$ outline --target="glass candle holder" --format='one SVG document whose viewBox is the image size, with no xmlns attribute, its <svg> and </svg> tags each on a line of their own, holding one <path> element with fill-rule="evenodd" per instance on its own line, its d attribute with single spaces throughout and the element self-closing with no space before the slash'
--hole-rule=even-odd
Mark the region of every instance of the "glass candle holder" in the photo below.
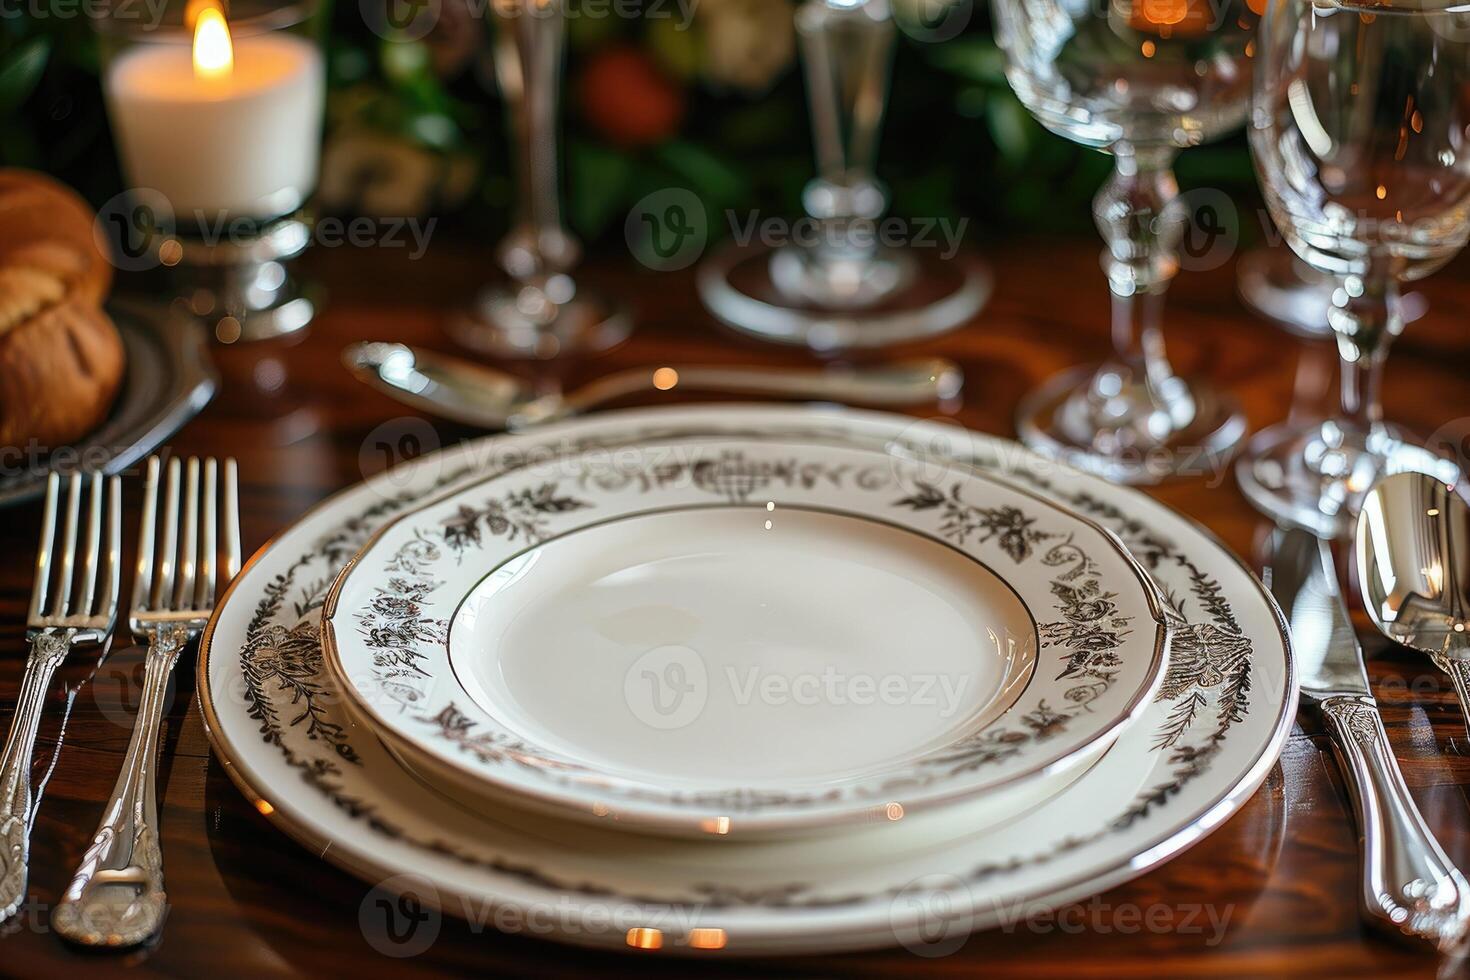
<svg viewBox="0 0 1470 980">
<path fill-rule="evenodd" d="M 126 204 L 104 211 L 103 220 L 122 268 L 173 267 L 181 299 L 224 342 L 272 337 L 300 330 L 310 322 L 315 309 L 284 265 L 302 252 L 312 237 L 305 205 L 317 184 L 325 94 L 324 60 L 313 32 L 316 0 L 281 5 L 255 0 L 234 0 L 227 10 L 209 0 L 163 0 L 162 5 L 116 5 L 98 23 L 104 97 L 127 187 Z"/>
</svg>

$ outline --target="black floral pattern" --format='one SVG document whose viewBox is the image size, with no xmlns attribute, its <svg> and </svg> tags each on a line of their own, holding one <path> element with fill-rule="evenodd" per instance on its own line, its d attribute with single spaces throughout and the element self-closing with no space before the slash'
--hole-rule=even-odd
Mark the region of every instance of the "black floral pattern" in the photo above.
<svg viewBox="0 0 1470 980">
<path fill-rule="evenodd" d="M 431 486 L 382 498 L 346 518 L 266 584 L 246 629 L 246 640 L 240 652 L 248 715 L 259 722 L 260 734 L 304 780 L 348 816 L 361 821 L 385 839 L 401 840 L 472 867 L 564 893 L 679 907 L 692 902 L 688 896 L 621 896 L 596 883 L 553 877 L 542 870 L 503 856 L 485 857 L 439 839 L 420 837 L 383 816 L 376 804 L 345 792 L 336 760 L 357 761 L 349 736 L 329 720 L 325 710 L 332 694 L 325 687 L 316 623 L 305 619 L 318 609 L 329 579 L 379 526 L 398 512 L 468 475 L 467 467 L 441 473 Z M 1200 635 L 1219 663 L 1219 643 L 1229 641 L 1241 651 L 1218 688 L 1205 686 L 1218 674 L 1210 670 L 1180 672 L 1165 680 L 1172 692 L 1159 698 L 1175 701 L 1169 720 L 1183 723 L 1155 748 L 1170 752 L 1171 778 L 1140 793 L 1132 806 L 1105 829 L 1052 842 L 1027 855 L 975 866 L 958 873 L 970 884 L 1049 864 L 1110 834 L 1120 832 L 1169 803 L 1191 781 L 1206 772 L 1232 727 L 1249 714 L 1253 651 L 1218 586 L 1175 547 L 1114 506 L 1087 492 L 1062 492 L 1045 479 L 981 457 L 966 462 L 1031 483 L 1045 493 L 1109 525 L 1151 571 L 1177 566 L 1190 576 L 1190 597 L 1172 601 L 1174 611 L 1192 627 L 1215 626 L 1220 633 Z M 692 901 L 699 907 L 717 909 L 752 905 L 817 908 L 890 901 L 898 890 L 846 896 L 813 895 L 807 883 L 745 891 L 712 885 Z M 287 729 L 306 725 L 310 739 L 332 745 L 333 757 L 302 754 L 285 739 Z M 782 426 L 782 436 L 845 441 L 850 437 L 844 426 L 804 431 Z M 708 434 L 708 430 L 651 427 L 636 439 L 671 438 Z M 1213 707 L 1216 722 L 1203 739 L 1181 744 L 1198 719 Z M 618 441 L 585 440 L 567 450 L 615 448 Z M 303 585 L 296 581 L 308 568 L 325 568 L 326 575 Z M 727 430 L 725 436 L 764 436 L 772 433 L 763 430 Z M 285 719 L 280 708 L 294 705 L 299 709 Z M 1206 620 L 1194 620 L 1193 604 L 1198 605 Z M 484 475 L 494 475 L 510 467 L 491 467 Z M 299 595 L 287 610 L 286 601 L 294 589 Z M 924 458 L 924 446 L 911 454 Z"/>
</svg>

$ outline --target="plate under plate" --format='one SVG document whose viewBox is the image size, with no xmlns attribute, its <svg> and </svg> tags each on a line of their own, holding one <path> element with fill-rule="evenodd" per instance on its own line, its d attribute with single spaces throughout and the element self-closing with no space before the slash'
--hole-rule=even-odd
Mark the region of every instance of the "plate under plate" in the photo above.
<svg viewBox="0 0 1470 980">
<path fill-rule="evenodd" d="M 575 944 L 681 955 L 770 955 L 903 945 L 933 955 L 956 949 L 967 932 L 1075 901 L 1128 880 L 1173 857 L 1225 822 L 1255 792 L 1278 757 L 1296 710 L 1297 680 L 1279 611 L 1254 576 L 1196 524 L 1142 494 L 1045 462 L 1012 443 L 940 424 L 869 412 L 728 406 L 614 413 L 522 437 L 479 441 L 436 454 L 336 495 L 258 552 L 227 592 L 201 643 L 198 689 L 208 733 L 227 773 L 269 819 L 304 845 L 303 861 L 323 857 L 383 889 L 407 891 L 447 912 L 506 930 Z M 1004 474 L 1103 522 L 1120 534 L 1159 581 L 1184 619 L 1164 685 L 1140 718 L 1095 766 L 1020 822 L 978 834 L 933 836 L 916 820 L 773 843 L 662 841 L 544 818 L 520 822 L 468 812 L 425 790 L 370 732 L 352 726 L 324 668 L 317 631 L 325 584 L 384 521 L 464 481 L 523 462 L 528 453 L 679 432 L 792 435 L 925 457 L 944 471 L 957 466 Z"/>
<path fill-rule="evenodd" d="M 1056 779 L 1097 756 L 1141 709 L 1162 680 L 1168 633 L 1158 591 L 1114 536 L 1080 516 L 976 473 L 955 473 L 938 485 L 916 464 L 878 451 L 768 438 L 631 442 L 612 460 L 602 453 L 573 454 L 463 487 L 387 526 L 344 571 L 325 602 L 325 647 L 356 712 L 416 769 L 509 804 L 660 833 L 730 837 L 800 833 L 988 796 L 999 815 L 1009 800 L 1001 793 L 1034 778 Z"/>
</svg>

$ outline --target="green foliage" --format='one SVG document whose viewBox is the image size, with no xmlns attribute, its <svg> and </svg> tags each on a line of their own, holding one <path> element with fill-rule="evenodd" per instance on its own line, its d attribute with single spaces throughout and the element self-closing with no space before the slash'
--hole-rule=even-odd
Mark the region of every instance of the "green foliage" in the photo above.
<svg viewBox="0 0 1470 980">
<path fill-rule="evenodd" d="M 778 65 L 766 80 L 743 87 L 710 77 L 712 46 L 728 41 L 708 28 L 704 9 L 686 26 L 681 7 L 662 1 L 658 17 L 575 16 L 571 19 L 564 105 L 566 214 L 578 233 L 591 243 L 620 244 L 622 218 L 641 196 L 668 186 L 685 186 L 701 198 L 711 216 L 731 210 L 798 214 L 802 187 L 812 174 L 813 163 L 804 87 L 796 64 Z M 1005 79 L 1004 59 L 978 12 L 965 32 L 943 43 L 923 43 L 899 34 L 878 171 L 893 193 L 893 213 L 969 219 L 972 236 L 1058 231 L 1091 234 L 1090 200 L 1110 168 L 1106 155 L 1077 147 L 1043 129 L 1013 96 Z M 466 154 L 484 164 L 461 220 L 487 237 L 503 226 L 514 197 L 505 115 L 491 69 L 493 26 L 473 19 L 453 26 L 472 51 L 446 71 L 437 34 L 416 42 L 384 41 L 365 28 L 358 3 L 323 6 L 319 33 L 328 56 L 330 90 L 328 128 L 365 127 L 440 153 Z M 98 88 L 95 40 L 85 20 L 42 18 L 0 18 L 0 162 L 48 169 L 100 201 L 120 187 Z M 628 149 L 606 140 L 577 97 L 582 68 L 612 43 L 639 47 L 682 99 L 685 113 L 677 130 L 653 145 Z M 1254 184 L 1243 139 L 1183 153 L 1178 170 L 1184 187 L 1205 184 L 1250 195 Z"/>
</svg>

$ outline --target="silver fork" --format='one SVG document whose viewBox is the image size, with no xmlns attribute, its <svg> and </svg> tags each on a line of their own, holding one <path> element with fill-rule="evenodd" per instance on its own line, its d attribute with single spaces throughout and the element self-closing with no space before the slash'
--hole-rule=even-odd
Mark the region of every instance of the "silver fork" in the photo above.
<svg viewBox="0 0 1470 980">
<path fill-rule="evenodd" d="M 202 631 L 215 604 L 216 589 L 237 574 L 240 564 L 237 475 L 235 460 L 189 459 L 185 472 L 183 509 L 180 514 L 180 461 L 169 460 L 162 516 L 157 513 L 160 461 L 154 456 L 148 462 L 135 589 L 128 623 L 135 638 L 148 644 L 143 692 L 137 719 L 123 766 L 94 838 L 51 917 L 52 924 L 64 938 L 84 945 L 122 947 L 143 943 L 160 931 L 166 911 L 156 800 L 157 745 L 167 683 L 181 650 Z M 223 468 L 223 541 L 217 541 L 217 483 Z M 161 533 L 155 572 L 155 529 Z M 217 574 L 220 555 L 224 560 L 223 575 Z"/>
<path fill-rule="evenodd" d="M 111 632 L 117 613 L 120 573 L 120 481 L 114 476 L 107 480 L 105 509 L 103 475 L 94 472 L 89 480 L 86 532 L 79 572 L 76 567 L 77 545 L 84 477 L 74 472 L 66 481 L 64 523 L 60 541 L 54 541 L 62 493 L 62 478 L 54 472 L 49 477 L 27 627 L 30 648 L 16 709 L 0 760 L 0 918 L 11 916 L 25 898 L 27 884 L 29 835 L 35 812 L 30 776 L 31 761 L 46 693 L 55 670 L 75 644 L 102 644 Z M 82 591 L 79 600 L 73 603 L 73 578 Z"/>
</svg>

